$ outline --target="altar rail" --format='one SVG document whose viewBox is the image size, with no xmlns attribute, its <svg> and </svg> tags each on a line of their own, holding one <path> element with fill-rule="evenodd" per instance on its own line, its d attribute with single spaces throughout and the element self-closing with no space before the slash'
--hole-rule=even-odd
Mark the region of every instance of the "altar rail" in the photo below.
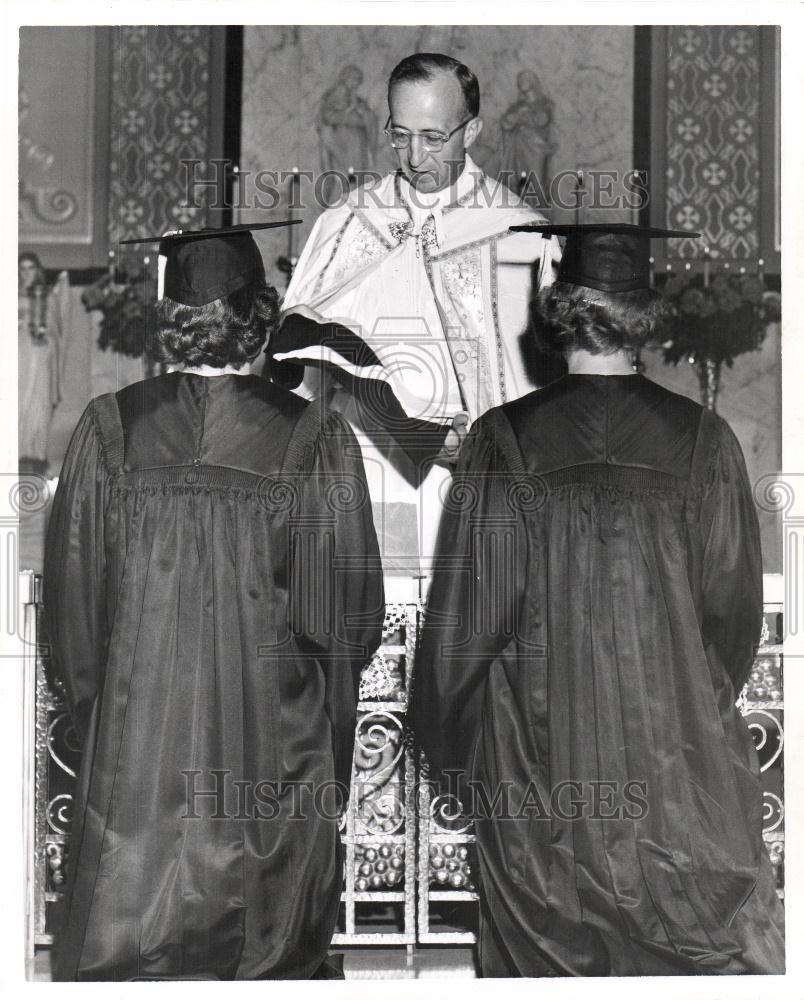
<svg viewBox="0 0 804 1000">
<path fill-rule="evenodd" d="M 383 631 L 383 643 L 363 672 L 356 733 L 352 794 L 340 829 L 346 857 L 341 910 L 333 942 L 336 946 L 442 944 L 473 943 L 477 896 L 474 883 L 474 838 L 471 827 L 443 798 L 433 798 L 407 732 L 405 720 L 422 611 L 418 604 L 388 605 Z M 26 836 L 27 929 L 26 940 L 29 958 L 36 947 L 53 943 L 49 909 L 63 890 L 69 843 L 73 787 L 81 756 L 58 682 L 49 676 L 39 629 L 42 614 L 41 577 L 21 573 L 25 648 Z M 782 604 L 776 599 L 766 602 L 762 643 L 739 703 L 754 736 L 764 780 L 764 835 L 776 872 L 779 895 L 784 897 L 783 710 Z"/>
</svg>

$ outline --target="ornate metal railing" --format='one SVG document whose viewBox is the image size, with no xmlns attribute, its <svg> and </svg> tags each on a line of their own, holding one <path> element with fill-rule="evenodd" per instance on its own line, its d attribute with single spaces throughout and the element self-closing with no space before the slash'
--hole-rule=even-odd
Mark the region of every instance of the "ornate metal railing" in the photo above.
<svg viewBox="0 0 804 1000">
<path fill-rule="evenodd" d="M 785 851 L 784 806 L 784 713 L 783 690 L 783 609 L 781 603 L 766 602 L 762 638 L 749 679 L 742 692 L 738 703 L 752 733 L 759 758 L 763 782 L 764 809 L 763 822 L 763 835 L 776 875 L 778 894 L 784 899 L 784 855 Z"/>
<path fill-rule="evenodd" d="M 422 610 L 418 604 L 388 605 L 381 647 L 364 670 L 360 690 L 351 796 L 340 830 L 345 850 L 344 889 L 334 945 L 402 945 L 473 942 L 476 903 L 474 841 L 471 825 L 447 798 L 432 796 L 423 762 L 416 759 L 405 721 Z M 67 860 L 73 789 L 80 755 L 59 684 L 49 676 L 41 638 L 41 578 L 25 572 L 22 576 L 25 638 L 25 722 L 30 806 L 26 825 L 29 896 L 28 947 L 53 943 L 48 911 L 61 892 Z M 767 603 L 763 641 L 740 702 L 758 750 L 765 791 L 764 836 L 776 871 L 779 894 L 784 895 L 782 603 Z"/>
<path fill-rule="evenodd" d="M 31 892 L 28 914 L 28 934 L 29 946 L 53 943 L 49 917 L 49 904 L 58 900 L 64 883 L 66 854 L 69 841 L 74 785 L 80 761 L 80 748 L 65 704 L 63 690 L 56 679 L 49 677 L 41 639 L 41 578 L 26 571 L 20 574 L 21 592 L 24 596 L 23 615 L 24 640 L 25 704 L 24 734 L 27 754 L 31 756 L 33 765 L 29 773 L 28 798 L 33 814 L 26 826 L 27 840 L 27 879 Z"/>
<path fill-rule="evenodd" d="M 415 856 L 416 833 L 414 792 L 417 772 L 413 752 L 406 734 L 405 719 L 418 631 L 419 611 L 416 605 L 388 605 L 383 628 L 383 643 L 364 670 L 360 685 L 351 794 L 341 831 L 346 855 L 341 914 L 333 945 L 372 944 L 404 944 L 410 948 L 416 941 L 415 910 L 415 880 L 410 862 Z"/>
<path fill-rule="evenodd" d="M 473 853 L 475 841 L 471 823 L 463 816 L 456 799 L 443 795 L 433 796 L 427 782 L 421 782 L 419 788 L 418 913 L 418 942 L 423 943 L 473 943 L 476 935 L 472 929 L 474 914 L 466 908 L 465 903 L 474 904 L 478 899 L 473 881 Z M 434 916 L 441 926 L 434 926 Z M 447 908 L 442 904 L 453 904 Z"/>
</svg>

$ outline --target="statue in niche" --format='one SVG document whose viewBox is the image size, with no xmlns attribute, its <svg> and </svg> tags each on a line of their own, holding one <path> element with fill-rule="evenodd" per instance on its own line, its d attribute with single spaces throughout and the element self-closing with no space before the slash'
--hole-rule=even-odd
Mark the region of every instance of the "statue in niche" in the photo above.
<svg viewBox="0 0 804 1000">
<path fill-rule="evenodd" d="M 341 69 L 333 86 L 324 92 L 319 105 L 316 125 L 319 136 L 322 167 L 326 171 L 336 171 L 348 178 L 350 170 L 356 173 L 370 169 L 375 161 L 377 130 L 377 119 L 369 105 L 357 92 L 364 79 L 362 69 L 350 63 Z M 345 185 L 336 178 L 328 178 L 324 195 L 326 202 L 331 203 L 345 192 Z"/>
<path fill-rule="evenodd" d="M 21 472 L 47 473 L 48 438 L 54 409 L 60 400 L 69 302 L 69 282 L 67 272 L 62 271 L 54 287 L 48 287 L 40 261 L 35 253 L 25 252 L 18 257 L 18 363 L 19 467 Z"/>
<path fill-rule="evenodd" d="M 554 103 L 545 93 L 537 74 L 532 70 L 524 69 L 517 76 L 518 97 L 503 114 L 500 123 L 502 139 L 502 169 L 513 174 L 514 185 L 523 174 L 533 172 L 545 193 L 549 190 L 550 176 L 550 159 L 556 148 L 553 131 L 554 113 Z"/>
</svg>

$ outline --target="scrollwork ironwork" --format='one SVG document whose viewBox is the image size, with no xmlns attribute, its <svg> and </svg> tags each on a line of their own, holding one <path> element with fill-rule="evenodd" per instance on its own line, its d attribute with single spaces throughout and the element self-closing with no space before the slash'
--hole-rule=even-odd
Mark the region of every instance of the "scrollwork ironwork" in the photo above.
<svg viewBox="0 0 804 1000">
<path fill-rule="evenodd" d="M 47 823 L 50 830 L 57 834 L 64 836 L 69 835 L 72 818 L 72 808 L 74 803 L 73 796 L 68 793 L 61 793 L 49 801 L 47 807 Z"/>
<path fill-rule="evenodd" d="M 767 834 L 780 829 L 784 818 L 784 805 L 780 797 L 774 793 L 766 790 L 763 794 L 763 835 Z"/>
<path fill-rule="evenodd" d="M 48 726 L 47 735 L 47 748 L 50 758 L 70 777 L 75 778 L 77 773 L 58 753 L 56 747 L 59 743 L 68 751 L 80 754 L 81 749 L 77 735 L 67 712 L 63 711 L 53 716 Z M 64 724 L 59 741 L 57 730 Z"/>
<path fill-rule="evenodd" d="M 746 722 L 754 740 L 756 750 L 759 756 L 764 757 L 766 751 L 770 751 L 770 756 L 760 763 L 760 771 L 767 771 L 781 756 L 784 744 L 784 731 L 780 718 L 771 711 L 763 708 L 757 708 L 749 706 L 746 713 Z M 750 721 L 757 716 L 763 717 L 771 722 L 771 726 L 758 720 Z M 778 735 L 778 745 L 774 748 L 772 744 L 773 735 Z"/>
<path fill-rule="evenodd" d="M 391 834 L 401 830 L 405 821 L 405 808 L 400 786 L 399 766 L 404 754 L 403 729 L 401 719 L 395 714 L 385 711 L 366 712 L 358 721 L 355 746 L 355 771 L 356 819 L 359 833 Z"/>
<path fill-rule="evenodd" d="M 431 833 L 445 833 L 460 834 L 467 833 L 472 825 L 471 820 L 464 816 L 461 804 L 457 797 L 445 794 L 434 796 L 430 804 L 430 827 Z"/>
</svg>

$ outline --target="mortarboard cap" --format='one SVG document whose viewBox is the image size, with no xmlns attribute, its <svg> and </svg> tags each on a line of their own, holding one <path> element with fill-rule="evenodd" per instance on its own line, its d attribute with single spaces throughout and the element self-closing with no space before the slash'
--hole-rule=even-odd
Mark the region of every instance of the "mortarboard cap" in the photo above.
<svg viewBox="0 0 804 1000">
<path fill-rule="evenodd" d="M 165 258 L 163 295 L 187 306 L 201 306 L 227 295 L 263 277 L 264 269 L 261 255 L 250 231 L 298 224 L 300 219 L 277 222 L 239 225 L 224 228 L 179 232 L 168 235 L 121 241 L 122 245 L 159 242 L 159 256 Z"/>
<path fill-rule="evenodd" d="M 626 223 L 608 224 L 535 224 L 510 227 L 512 232 L 540 232 L 545 236 L 567 236 L 557 280 L 607 292 L 624 292 L 650 287 L 649 262 L 649 240 L 653 238 L 697 238 L 699 233 L 640 226 Z"/>
</svg>

